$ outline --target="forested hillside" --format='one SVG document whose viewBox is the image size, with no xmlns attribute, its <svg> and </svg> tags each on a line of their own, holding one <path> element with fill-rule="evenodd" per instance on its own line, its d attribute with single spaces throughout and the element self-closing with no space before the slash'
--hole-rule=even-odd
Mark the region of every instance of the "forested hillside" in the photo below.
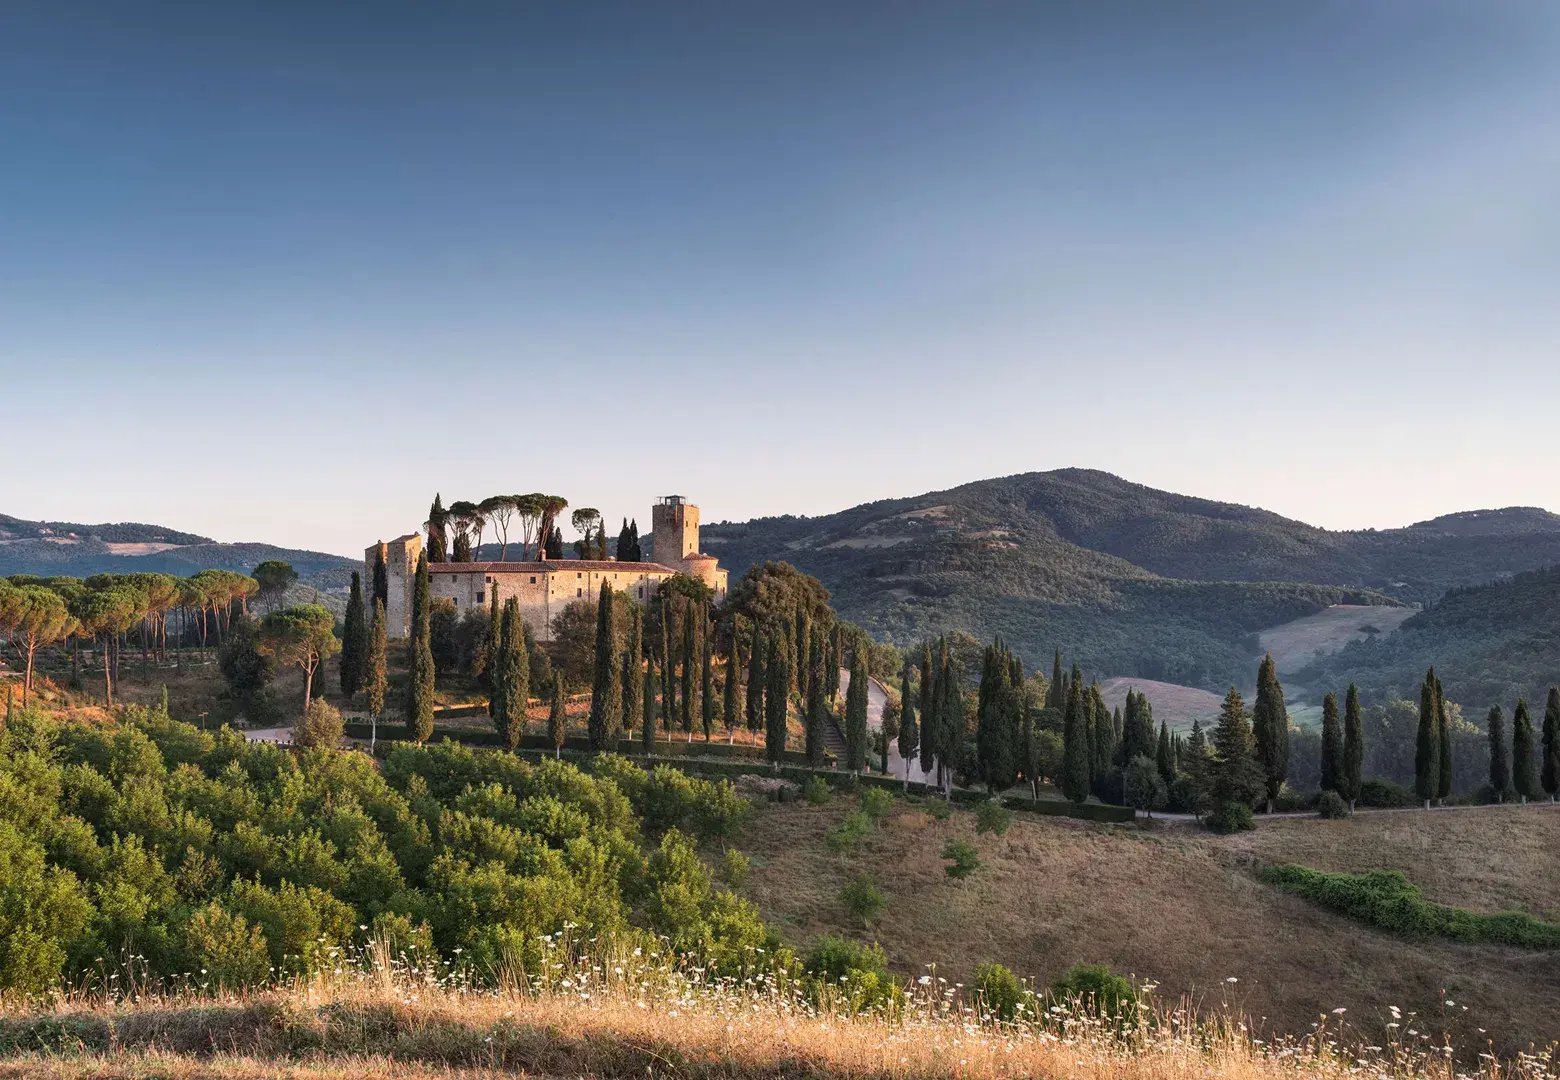
<svg viewBox="0 0 1560 1080">
<path fill-rule="evenodd" d="M 1342 651 L 1311 664 L 1299 676 L 1308 685 L 1341 686 L 1355 681 L 1367 697 L 1411 696 L 1428 667 L 1435 664 L 1448 697 L 1478 711 L 1502 701 L 1508 710 L 1519 695 L 1532 703 L 1542 703 L 1560 668 L 1560 567 L 1550 567 L 1491 584 L 1451 590 L 1443 599 L 1406 621 L 1396 633 L 1351 644 Z"/>
<path fill-rule="evenodd" d="M 290 563 L 306 583 L 321 589 L 344 589 L 357 562 L 322 552 L 282 548 L 260 542 L 221 543 L 202 536 L 155 525 L 132 523 L 85 525 L 73 523 L 28 521 L 0 514 L 0 577 L 16 574 L 87 577 L 97 574 L 151 572 L 186 576 L 207 568 L 247 573 L 262 561 L 279 560 Z"/>
<path fill-rule="evenodd" d="M 1528 508 L 1459 513 L 1399 529 L 1333 533 L 1267 511 L 1159 491 L 1098 471 L 1067 469 L 981 481 L 916 497 L 875 502 L 819 518 L 784 517 L 705 526 L 704 544 L 736 574 L 758 560 L 786 559 L 826 582 L 841 613 L 879 634 L 903 641 L 957 626 L 982 636 L 1000 634 L 1030 663 L 1043 661 L 1057 645 L 1066 648 L 1092 670 L 1216 689 L 1248 680 L 1259 631 L 1339 603 L 1432 603 L 1447 590 L 1560 562 L 1560 516 Z"/>
</svg>

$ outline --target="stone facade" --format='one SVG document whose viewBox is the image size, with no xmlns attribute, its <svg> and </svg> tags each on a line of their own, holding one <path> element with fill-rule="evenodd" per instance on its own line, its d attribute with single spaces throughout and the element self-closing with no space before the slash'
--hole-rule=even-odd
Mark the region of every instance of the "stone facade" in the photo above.
<svg viewBox="0 0 1560 1080">
<path fill-rule="evenodd" d="M 520 612 L 538 640 L 551 640 L 553 621 L 569 603 L 581 600 L 594 603 L 603 582 L 640 603 L 647 603 L 665 580 L 680 573 L 698 579 L 712 589 L 717 601 L 725 599 L 729 573 L 719 567 L 715 557 L 698 553 L 698 508 L 673 495 L 654 507 L 652 544 L 656 553 L 678 552 L 677 559 L 635 563 L 610 560 L 547 560 L 520 562 L 439 563 L 430 565 L 430 596 L 451 600 L 458 613 L 490 605 L 495 592 L 501 605 L 512 596 L 518 599 Z M 365 582 L 371 583 L 376 555 L 382 549 L 386 554 L 389 588 L 386 610 L 387 636 L 397 640 L 410 636 L 410 600 L 417 560 L 422 550 L 422 539 L 414 534 L 369 547 L 365 553 Z"/>
</svg>

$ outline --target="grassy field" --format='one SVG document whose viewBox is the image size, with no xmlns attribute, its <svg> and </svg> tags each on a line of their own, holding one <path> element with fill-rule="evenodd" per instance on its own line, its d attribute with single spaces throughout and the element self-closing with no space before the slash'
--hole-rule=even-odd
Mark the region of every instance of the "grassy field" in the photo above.
<svg viewBox="0 0 1560 1080">
<path fill-rule="evenodd" d="M 1152 680 L 1126 677 L 1115 677 L 1101 681 L 1101 693 L 1108 707 L 1115 708 L 1124 706 L 1128 690 L 1134 689 L 1146 695 L 1150 702 L 1155 722 L 1168 722 L 1172 731 L 1189 731 L 1194 720 L 1201 720 L 1205 728 L 1218 717 L 1222 703 L 1222 696 L 1203 689 Z"/>
<path fill-rule="evenodd" d="M 666 1075 L 698 1080 L 757 1080 L 775 1077 L 916 1080 L 955 1076 L 967 1080 L 1050 1077 L 1084 1080 L 1333 1080 L 1359 1076 L 1493 1080 L 1556 1080 L 1554 1049 L 1456 1072 L 1437 1039 L 1405 1033 L 1382 1045 L 1367 1045 L 1342 1015 L 1323 1017 L 1318 1027 L 1297 1038 L 1261 1042 L 1233 1017 L 1197 1015 L 1182 1008 L 1151 1012 L 1152 1023 L 1125 1029 L 1070 1009 L 1010 1025 L 985 1022 L 971 996 L 935 984 L 917 988 L 889 1013 L 854 1014 L 803 999 L 781 987 L 637 976 L 605 962 L 572 966 L 548 985 L 484 993 L 357 973 L 252 997 L 145 999 L 126 1002 L 71 1002 L 48 1010 L 0 1015 L 0 1077 L 236 1079 L 289 1076 L 300 1080 L 520 1076 L 628 1079 Z"/>
<path fill-rule="evenodd" d="M 1534 805 L 1523 807 L 1477 807 L 1450 811 L 1362 813 L 1348 820 L 1277 819 L 1252 832 L 1220 841 L 1224 848 L 1272 862 L 1295 862 L 1315 869 L 1356 873 L 1377 869 L 1401 870 L 1434 901 L 1481 912 L 1519 910 L 1553 921 L 1560 921 L 1560 886 L 1555 878 L 1560 851 L 1560 806 Z"/>
<path fill-rule="evenodd" d="M 1503 1052 L 1560 1038 L 1560 967 L 1552 954 L 1396 938 L 1324 911 L 1258 881 L 1250 869 L 1255 858 L 1331 868 L 1400 867 L 1436 901 L 1489 908 L 1517 906 L 1538 914 L 1555 906 L 1553 887 L 1542 875 L 1560 848 L 1560 811 L 1535 808 L 1424 815 L 1389 814 L 1335 824 L 1306 819 L 1265 824 L 1250 836 L 1223 839 L 1181 825 L 1151 831 L 1018 817 L 1005 837 L 975 834 L 973 812 L 958 810 L 944 823 L 906 802 L 853 854 L 831 853 L 824 837 L 850 807 L 843 796 L 826 806 L 771 805 L 755 816 L 741 845 L 754 864 L 747 892 L 788 939 L 801 945 L 826 932 L 881 941 L 899 975 L 916 977 L 934 962 L 940 975 L 965 981 L 981 961 L 997 960 L 1045 984 L 1077 962 L 1097 962 L 1160 984 L 1162 994 L 1190 996 L 1201 1007 L 1237 1003 L 1275 1030 L 1296 1032 L 1340 1006 L 1357 1023 L 1381 1031 L 1392 1005 L 1445 1024 L 1464 1043 L 1490 1040 Z M 886 911 L 869 932 L 846 912 L 838 895 L 845 882 L 863 872 L 874 878 L 887 897 Z M 976 844 L 985 866 L 963 883 L 946 877 L 940 848 L 954 836 Z M 1470 884 L 1453 885 L 1466 870 Z"/>
<path fill-rule="evenodd" d="M 1302 617 L 1264 631 L 1258 636 L 1262 651 L 1272 653 L 1281 676 L 1286 676 L 1303 668 L 1318 656 L 1336 652 L 1349 642 L 1369 635 L 1372 628 L 1381 634 L 1389 634 L 1417 612 L 1417 608 L 1353 605 L 1335 605 L 1315 614 Z"/>
</svg>

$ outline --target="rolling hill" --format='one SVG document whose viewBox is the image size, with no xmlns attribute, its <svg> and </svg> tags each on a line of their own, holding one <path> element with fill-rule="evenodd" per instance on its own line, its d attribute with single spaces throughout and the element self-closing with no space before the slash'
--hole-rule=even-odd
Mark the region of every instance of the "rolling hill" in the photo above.
<svg viewBox="0 0 1560 1080">
<path fill-rule="evenodd" d="M 1327 531 L 1263 510 L 1159 491 L 1096 470 L 1068 469 L 980 481 L 915 497 L 874 502 L 815 519 L 789 516 L 704 526 L 704 543 L 736 574 L 758 561 L 783 558 L 825 581 L 842 613 L 876 633 L 901 642 L 962 626 L 983 637 L 1001 633 L 1029 664 L 1046 663 L 1055 645 L 1101 674 L 1154 679 L 1212 690 L 1249 683 L 1262 632 L 1339 605 L 1391 606 L 1430 603 L 1449 590 L 1560 562 L 1560 516 L 1529 508 L 1465 512 L 1393 530 Z M 1376 621 L 1386 631 L 1404 617 L 1395 612 Z"/>
<path fill-rule="evenodd" d="M 307 584 L 326 591 L 346 588 L 357 562 L 335 555 L 252 542 L 221 543 L 204 536 L 142 523 L 87 524 L 29 521 L 0 514 L 0 576 L 26 574 L 85 577 L 100 573 L 158 572 L 184 576 L 209 568 L 248 572 L 261 562 L 275 558 L 289 562 Z"/>
</svg>

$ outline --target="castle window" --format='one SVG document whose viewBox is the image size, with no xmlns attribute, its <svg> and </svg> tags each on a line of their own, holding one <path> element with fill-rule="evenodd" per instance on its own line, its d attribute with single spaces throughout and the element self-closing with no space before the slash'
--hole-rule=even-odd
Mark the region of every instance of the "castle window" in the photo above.
<svg viewBox="0 0 1560 1080">
<path fill-rule="evenodd" d="M 577 578 L 583 578 L 583 573 L 581 572 L 577 572 Z"/>
<path fill-rule="evenodd" d="M 537 584 L 537 577 L 534 575 L 530 575 L 530 584 Z"/>
<path fill-rule="evenodd" d="M 484 591 L 479 590 L 476 596 L 476 603 L 481 604 L 485 602 L 485 595 Z"/>
<path fill-rule="evenodd" d="M 583 597 L 583 588 L 577 588 L 577 598 Z"/>
<path fill-rule="evenodd" d="M 638 590 L 638 597 L 643 600 L 645 596 L 645 590 L 643 586 L 640 586 Z"/>
</svg>

